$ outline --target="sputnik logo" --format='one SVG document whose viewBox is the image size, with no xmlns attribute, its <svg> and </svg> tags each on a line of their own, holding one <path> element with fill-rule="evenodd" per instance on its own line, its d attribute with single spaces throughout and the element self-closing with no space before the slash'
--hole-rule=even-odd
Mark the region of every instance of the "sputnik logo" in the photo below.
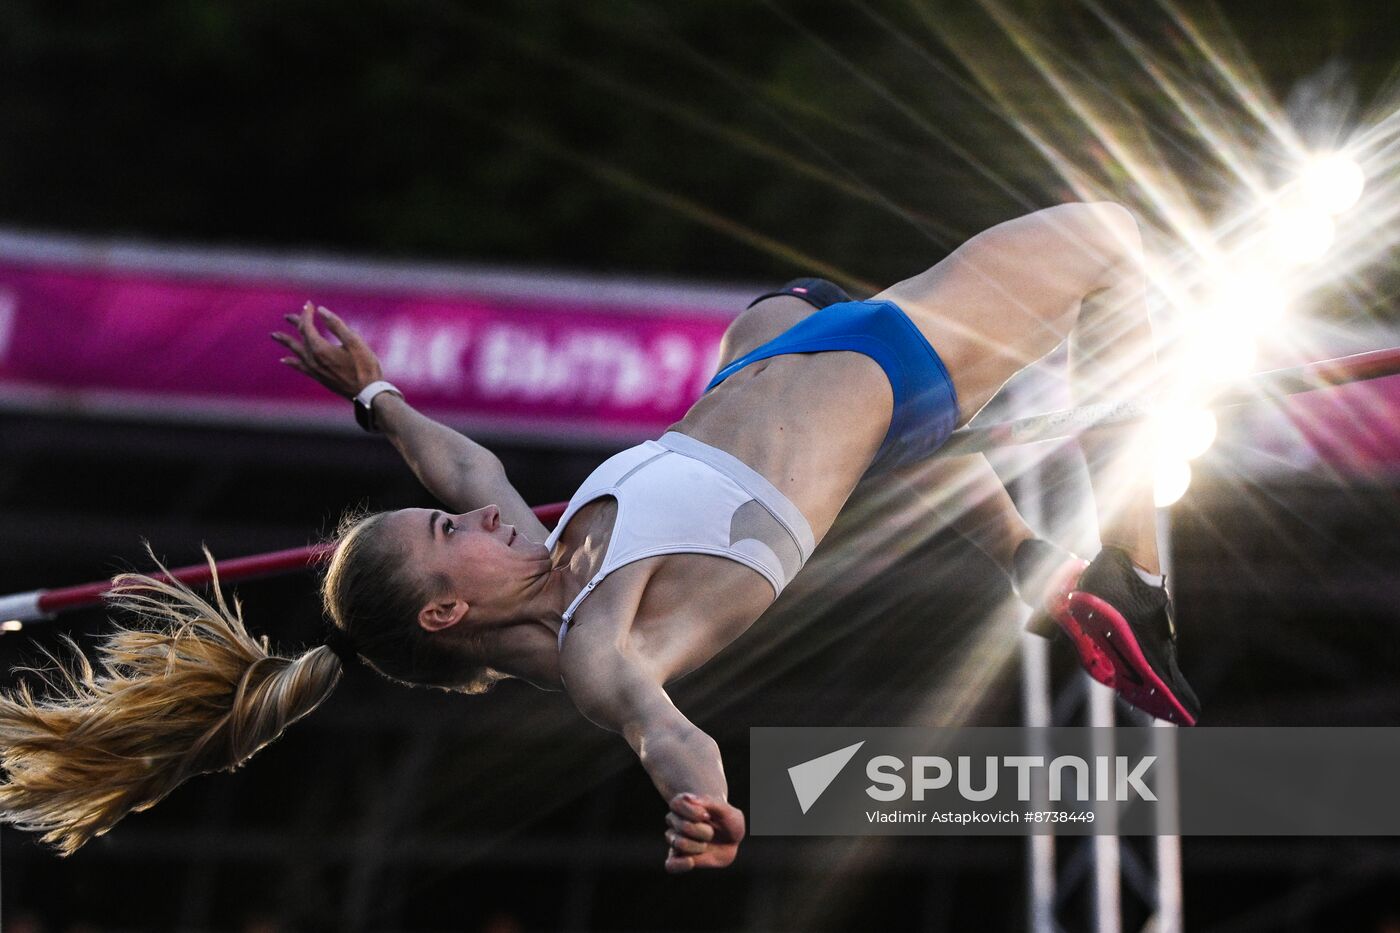
<svg viewBox="0 0 1400 933">
<path fill-rule="evenodd" d="M 830 785 L 863 745 L 863 741 L 791 767 L 788 771 L 801 811 L 805 814 Z"/>
</svg>

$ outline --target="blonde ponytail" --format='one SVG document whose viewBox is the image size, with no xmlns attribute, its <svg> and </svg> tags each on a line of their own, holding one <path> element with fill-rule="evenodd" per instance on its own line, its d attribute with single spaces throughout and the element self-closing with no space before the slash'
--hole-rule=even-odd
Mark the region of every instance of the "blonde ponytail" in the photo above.
<svg viewBox="0 0 1400 933">
<path fill-rule="evenodd" d="M 212 556 L 204 551 L 214 574 L 211 603 L 185 585 L 138 574 L 118 575 L 107 599 L 113 607 L 137 616 L 138 625 L 117 628 L 99 648 L 99 671 L 73 646 L 73 661 L 43 672 L 49 694 L 36 699 L 27 683 L 0 698 L 0 819 L 43 834 L 42 839 L 66 856 L 116 824 L 126 813 L 149 808 L 194 774 L 234 769 L 326 699 L 339 681 L 343 664 L 329 648 L 321 646 L 292 659 L 271 654 L 266 638 L 254 640 L 243 627 L 241 604 L 225 602 Z"/>
</svg>

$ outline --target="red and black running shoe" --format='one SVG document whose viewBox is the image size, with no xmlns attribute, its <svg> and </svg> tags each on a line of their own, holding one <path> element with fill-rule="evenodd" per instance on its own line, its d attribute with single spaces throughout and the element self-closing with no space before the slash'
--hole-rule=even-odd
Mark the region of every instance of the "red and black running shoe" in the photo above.
<svg viewBox="0 0 1400 933">
<path fill-rule="evenodd" d="M 1084 571 L 1073 590 L 1046 607 L 1074 643 L 1082 663 L 1093 678 L 1117 691 L 1127 702 L 1153 716 L 1182 725 L 1195 725 L 1200 712 L 1200 702 L 1178 667 L 1175 628 L 1170 597 L 1164 587 L 1151 586 L 1138 576 L 1126 551 L 1106 546 Z"/>
</svg>

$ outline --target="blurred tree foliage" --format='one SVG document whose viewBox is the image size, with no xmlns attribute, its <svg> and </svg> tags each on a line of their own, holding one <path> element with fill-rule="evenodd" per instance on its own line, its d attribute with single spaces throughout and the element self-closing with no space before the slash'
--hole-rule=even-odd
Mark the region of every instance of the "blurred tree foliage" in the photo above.
<svg viewBox="0 0 1400 933">
<path fill-rule="evenodd" d="M 919 269 L 983 226 L 1026 210 L 1089 191 L 1153 210 L 1143 180 L 1091 126 L 1107 127 L 1150 167 L 1206 212 L 1230 182 L 1190 119 L 1169 115 L 1129 36 L 1186 78 L 1223 85 L 1161 5 L 1138 0 L 1104 18 L 1093 4 L 1054 0 L 995 3 L 860 0 L 516 1 L 493 4 L 422 0 L 163 0 L 131 4 L 6 0 L 0 11 L 0 224 L 157 238 L 606 269 L 723 278 L 785 276 L 814 268 L 858 285 L 877 284 Z M 1365 101 L 1393 68 L 1397 26 L 1388 0 L 1290 7 L 1262 2 L 1192 10 L 1185 17 L 1277 99 L 1328 61 L 1341 61 Z M 1225 103 L 1216 117 L 1248 125 L 1246 107 Z"/>
</svg>

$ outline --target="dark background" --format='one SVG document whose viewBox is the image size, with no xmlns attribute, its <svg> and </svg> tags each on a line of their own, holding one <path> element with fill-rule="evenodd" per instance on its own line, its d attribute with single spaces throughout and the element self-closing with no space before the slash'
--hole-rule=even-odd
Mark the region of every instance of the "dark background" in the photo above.
<svg viewBox="0 0 1400 933">
<path fill-rule="evenodd" d="M 1230 204 L 1238 184 L 1200 128 L 1175 112 L 1091 3 L 956 3 L 288 2 L 48 3 L 9 0 L 0 6 L 0 225 L 164 241 L 748 282 L 821 271 L 860 292 L 923 268 L 984 226 L 1076 195 L 1016 120 L 1167 240 L 1164 214 L 994 23 L 992 9 L 1053 50 L 1050 60 L 1206 217 Z M 1014 840 L 751 841 L 730 871 L 675 880 L 662 875 L 662 806 L 624 746 L 580 720 L 563 698 L 508 684 L 480 700 L 391 688 L 357 670 L 329 704 L 238 774 L 201 778 L 65 861 L 11 828 L 0 833 L 6 930 L 1021 929 L 1024 915 L 1024 848 Z M 1396 724 L 1399 507 L 1393 478 L 1343 479 L 1323 470 L 1261 476 L 1235 469 L 1228 431 L 1174 514 L 1184 667 L 1203 696 L 1210 724 Z M 1011 723 L 1018 717 L 1013 629 L 999 576 L 956 536 L 937 535 L 896 490 L 866 492 L 798 587 L 734 649 L 675 689 L 678 703 L 722 742 L 736 801 L 744 805 L 748 725 Z M 140 538 L 176 564 L 195 560 L 201 540 L 222 557 L 299 544 L 329 529 L 343 507 L 428 504 L 386 445 L 370 439 L 0 411 L 0 593 L 84 581 L 142 562 Z M 1202 88 L 1223 84 L 1186 40 L 1191 28 L 1212 38 L 1251 89 L 1300 113 L 1313 91 L 1343 102 L 1340 126 L 1372 123 L 1390 108 L 1400 24 L 1388 2 L 1309 4 L 1117 5 L 1112 20 Z M 1190 930 L 1391 930 L 1400 926 L 1400 847 L 1389 840 L 1184 840 L 1186 915 Z M 298 577 L 240 586 L 251 625 L 290 650 L 315 639 L 320 610 L 310 580 Z M 502 456 L 529 501 L 561 501 L 608 451 L 504 446 Z M 1313 313 L 1370 326 L 1391 321 L 1392 264 L 1382 255 L 1341 311 L 1320 302 Z M 7 666 L 33 660 L 64 631 L 90 645 L 104 618 L 87 612 L 0 642 Z M 1218 93 L 1216 105 L 1265 174 L 1278 170 L 1276 146 L 1233 96 Z M 905 542 L 893 563 L 860 575 L 835 561 L 843 546 L 868 548 L 871 527 Z M 1065 929 L 1088 924 L 1078 845 L 1061 844 Z M 1129 884 L 1127 929 L 1148 915 Z M 1300 114 L 1304 134 L 1326 144 L 1330 130 Z M 1057 648 L 1057 684 L 1071 684 L 1072 660 Z"/>
</svg>

